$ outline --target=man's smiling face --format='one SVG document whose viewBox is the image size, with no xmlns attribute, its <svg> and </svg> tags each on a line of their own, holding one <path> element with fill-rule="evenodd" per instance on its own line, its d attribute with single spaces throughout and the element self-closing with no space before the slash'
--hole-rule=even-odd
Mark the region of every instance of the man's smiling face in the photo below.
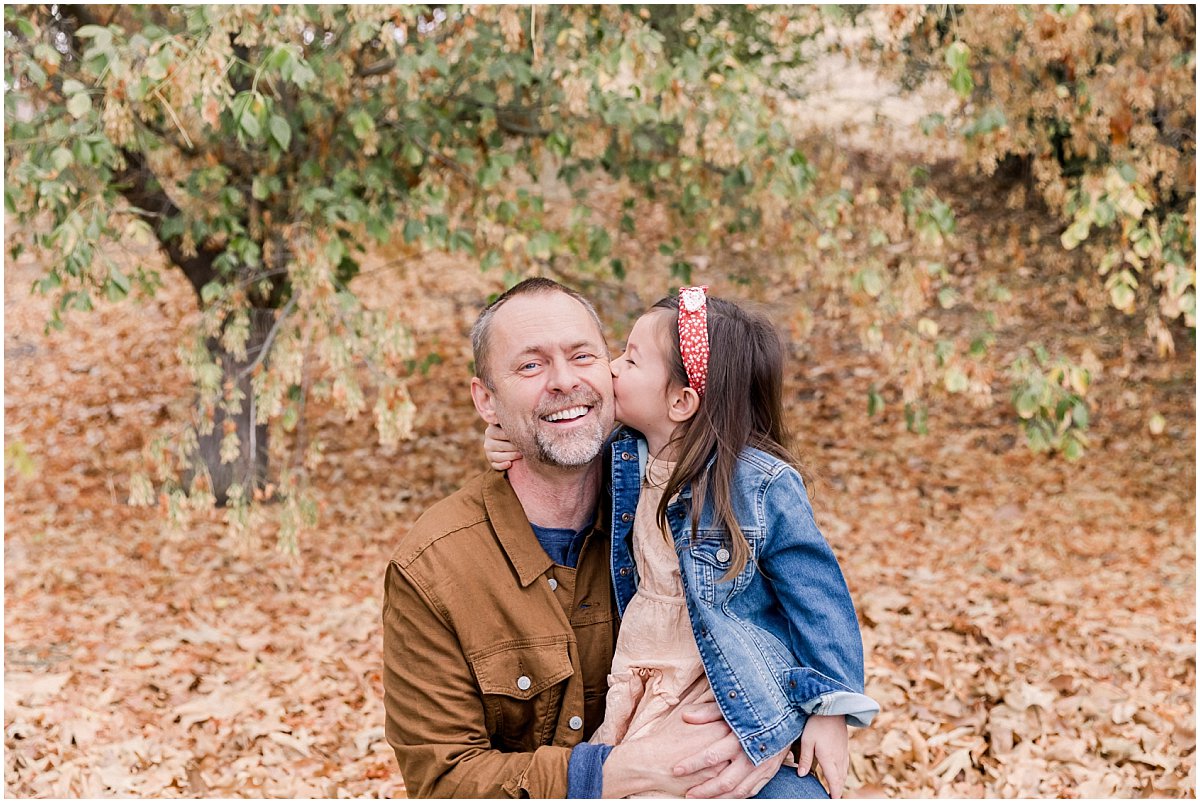
<svg viewBox="0 0 1200 803">
<path fill-rule="evenodd" d="M 577 467 L 589 464 L 599 453 L 613 425 L 612 379 L 605 340 L 588 311 L 576 300 L 558 291 L 518 295 L 497 309 L 491 322 L 487 364 L 491 388 L 478 381 L 474 389 L 477 409 L 488 423 L 499 423 L 512 443 L 527 458 L 555 467 Z"/>
</svg>

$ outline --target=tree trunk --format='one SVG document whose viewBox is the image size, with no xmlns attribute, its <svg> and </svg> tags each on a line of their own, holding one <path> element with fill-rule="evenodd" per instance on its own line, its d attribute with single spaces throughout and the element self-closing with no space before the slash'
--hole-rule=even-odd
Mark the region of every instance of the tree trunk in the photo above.
<svg viewBox="0 0 1200 803">
<path fill-rule="evenodd" d="M 266 425 L 254 423 L 257 416 L 249 368 L 259 357 L 275 319 L 273 309 L 252 309 L 250 330 L 245 361 L 240 361 L 223 349 L 217 339 L 209 339 L 208 346 L 210 352 L 222 367 L 224 388 L 229 382 L 234 382 L 243 394 L 242 410 L 235 416 L 228 416 L 218 407 L 213 430 L 209 435 L 199 437 L 199 458 L 211 479 L 212 491 L 219 506 L 227 505 L 229 488 L 236 483 L 241 485 L 245 497 L 249 498 L 255 489 L 264 487 L 268 478 L 268 429 Z M 220 446 L 226 430 L 226 420 L 235 425 L 241 448 L 238 458 L 233 463 L 221 463 Z"/>
</svg>

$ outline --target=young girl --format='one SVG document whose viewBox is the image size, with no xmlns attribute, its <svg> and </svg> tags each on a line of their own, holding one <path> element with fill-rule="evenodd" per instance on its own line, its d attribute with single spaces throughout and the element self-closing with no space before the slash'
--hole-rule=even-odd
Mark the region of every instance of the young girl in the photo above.
<svg viewBox="0 0 1200 803">
<path fill-rule="evenodd" d="M 837 561 L 815 525 L 805 489 L 790 452 L 782 412 L 783 346 L 771 322 L 728 301 L 707 297 L 705 287 L 689 287 L 655 304 L 631 329 L 625 353 L 611 363 L 617 419 L 623 424 L 611 441 L 612 577 L 622 619 L 610 678 L 605 718 L 590 741 L 614 745 L 652 731 L 674 707 L 714 697 L 752 763 L 780 762 L 800 737 L 799 767 L 779 770 L 758 797 L 828 797 L 808 769 L 815 758 L 835 796 L 839 796 L 848 769 L 847 723 L 866 727 L 879 706 L 864 694 L 862 643 L 853 604 Z M 484 450 L 498 469 L 517 457 L 499 429 L 490 426 Z"/>
</svg>

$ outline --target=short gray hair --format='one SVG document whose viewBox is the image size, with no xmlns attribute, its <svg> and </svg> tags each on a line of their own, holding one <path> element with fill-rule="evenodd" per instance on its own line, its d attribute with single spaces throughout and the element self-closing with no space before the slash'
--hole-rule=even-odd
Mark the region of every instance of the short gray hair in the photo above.
<svg viewBox="0 0 1200 803">
<path fill-rule="evenodd" d="M 603 342 L 604 338 L 604 330 L 597 313 L 591 302 L 579 293 L 553 280 L 542 277 L 533 277 L 522 281 L 505 292 L 481 312 L 471 330 L 471 337 L 475 374 L 489 389 L 494 389 L 490 375 L 487 357 L 490 346 L 491 322 L 495 312 L 509 300 L 520 295 L 559 292 L 577 301 L 584 306 L 595 324 Z"/>
</svg>

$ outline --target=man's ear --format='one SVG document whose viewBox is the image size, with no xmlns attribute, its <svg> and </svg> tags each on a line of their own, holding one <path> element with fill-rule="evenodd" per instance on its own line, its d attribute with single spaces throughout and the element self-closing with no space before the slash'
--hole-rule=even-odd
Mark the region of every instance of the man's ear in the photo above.
<svg viewBox="0 0 1200 803">
<path fill-rule="evenodd" d="M 674 423 L 682 423 L 692 418 L 696 413 L 700 405 L 700 398 L 694 389 L 689 386 L 669 392 L 668 401 L 668 417 Z"/>
<path fill-rule="evenodd" d="M 495 405 L 494 394 L 483 382 L 479 377 L 473 377 L 471 383 L 471 393 L 475 408 L 480 416 L 486 423 L 495 425 L 499 423 L 495 411 Z"/>
</svg>

